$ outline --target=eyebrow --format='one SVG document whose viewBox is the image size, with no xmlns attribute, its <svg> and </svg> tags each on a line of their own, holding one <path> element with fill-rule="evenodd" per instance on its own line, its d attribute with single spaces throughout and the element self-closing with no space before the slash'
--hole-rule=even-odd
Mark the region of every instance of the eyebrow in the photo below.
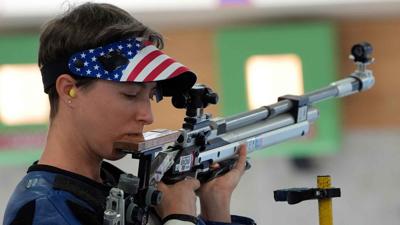
<svg viewBox="0 0 400 225">
<path fill-rule="evenodd" d="M 137 87 L 142 88 L 151 88 L 148 86 L 149 84 L 145 82 L 133 82 L 129 84 L 127 82 L 126 87 L 127 88 L 131 88 L 132 86 L 132 84 Z M 158 85 L 157 86 L 157 82 L 151 89 L 156 89 Z"/>
<path fill-rule="evenodd" d="M 150 83 L 149 83 L 143 82 L 145 83 L 138 83 L 139 86 L 143 87 L 150 86 L 151 88 Z M 159 83 L 154 82 L 150 82 L 153 84 L 155 84 L 153 88 L 151 89 L 157 88 L 158 84 Z"/>
<path fill-rule="evenodd" d="M 134 82 L 132 83 L 141 87 L 145 87 L 147 85 L 144 83 Z"/>
</svg>

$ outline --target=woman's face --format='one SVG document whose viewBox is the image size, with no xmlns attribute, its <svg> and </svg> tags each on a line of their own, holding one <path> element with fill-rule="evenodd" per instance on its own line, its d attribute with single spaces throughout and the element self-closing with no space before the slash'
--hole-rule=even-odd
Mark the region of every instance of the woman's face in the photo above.
<svg viewBox="0 0 400 225">
<path fill-rule="evenodd" d="M 82 90 L 75 108 L 74 119 L 74 123 L 77 127 L 78 137 L 81 139 L 82 147 L 102 158 L 113 160 L 121 158 L 125 155 L 112 149 L 114 142 L 126 135 L 139 134 L 143 133 L 143 126 L 153 123 L 153 117 L 151 109 L 151 101 L 156 89 L 156 82 L 144 83 L 121 83 L 99 80 L 85 90 Z"/>
</svg>

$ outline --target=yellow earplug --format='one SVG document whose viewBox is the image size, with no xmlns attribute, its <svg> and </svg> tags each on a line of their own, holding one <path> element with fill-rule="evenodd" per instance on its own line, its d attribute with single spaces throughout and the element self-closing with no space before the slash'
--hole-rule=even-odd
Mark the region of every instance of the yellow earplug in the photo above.
<svg viewBox="0 0 400 225">
<path fill-rule="evenodd" d="M 70 97 L 74 98 L 76 95 L 76 90 L 73 88 L 72 87 L 69 91 L 69 93 L 68 93 Z"/>
</svg>

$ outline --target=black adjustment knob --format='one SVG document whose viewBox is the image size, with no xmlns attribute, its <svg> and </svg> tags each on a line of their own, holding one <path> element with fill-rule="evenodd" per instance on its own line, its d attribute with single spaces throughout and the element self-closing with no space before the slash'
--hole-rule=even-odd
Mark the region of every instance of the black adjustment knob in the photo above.
<svg viewBox="0 0 400 225">
<path fill-rule="evenodd" d="M 217 94 L 212 92 L 213 93 L 209 93 L 205 94 L 204 99 L 206 100 L 204 101 L 210 104 L 217 104 L 218 100 L 218 96 Z"/>
<path fill-rule="evenodd" d="M 157 205 L 161 202 L 163 194 L 162 196 L 162 192 L 158 191 L 154 191 L 151 198 L 151 204 L 155 206 L 156 205 Z"/>
<path fill-rule="evenodd" d="M 143 218 L 145 218 L 145 213 L 144 209 L 141 208 L 134 203 L 132 201 L 128 206 L 125 214 L 126 220 L 129 224 L 142 224 Z"/>
<path fill-rule="evenodd" d="M 155 206 L 159 204 L 161 202 L 162 198 L 162 192 L 161 192 L 157 190 L 153 187 L 149 187 L 147 190 L 146 195 L 145 204 L 151 206 L 149 205 Z"/>
<path fill-rule="evenodd" d="M 371 56 L 373 50 L 372 45 L 366 42 L 361 42 L 363 43 L 355 44 L 351 49 L 351 54 L 353 57 L 355 62 L 367 63 L 371 61 L 372 57 Z"/>
</svg>

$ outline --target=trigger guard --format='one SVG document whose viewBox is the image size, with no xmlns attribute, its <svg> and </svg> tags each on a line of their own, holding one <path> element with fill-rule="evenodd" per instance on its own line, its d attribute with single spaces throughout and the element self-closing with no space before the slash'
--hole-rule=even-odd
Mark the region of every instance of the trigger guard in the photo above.
<svg viewBox="0 0 400 225">
<path fill-rule="evenodd" d="M 220 167 L 216 169 L 207 171 L 208 172 L 203 172 L 198 174 L 197 178 L 201 183 L 205 183 L 209 181 L 225 174 L 231 170 L 232 170 L 237 160 L 236 157 L 235 159 L 231 159 L 220 162 L 219 163 Z M 246 163 L 245 170 L 247 170 L 251 168 L 251 164 L 246 160 Z"/>
</svg>

